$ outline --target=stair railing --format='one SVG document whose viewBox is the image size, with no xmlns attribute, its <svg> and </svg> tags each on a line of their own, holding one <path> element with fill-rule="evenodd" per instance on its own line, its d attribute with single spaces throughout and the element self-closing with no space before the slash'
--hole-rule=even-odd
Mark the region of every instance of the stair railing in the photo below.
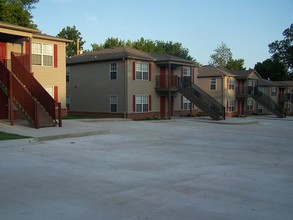
<svg viewBox="0 0 293 220">
<path fill-rule="evenodd" d="M 20 56 L 13 52 L 11 52 L 12 71 L 24 85 L 30 92 L 38 101 L 48 113 L 52 118 L 53 120 L 57 122 L 56 117 L 56 106 L 58 109 L 58 113 L 62 112 L 61 111 L 61 105 L 55 102 L 55 101 L 52 97 L 35 78 L 31 72 L 29 72 L 28 68 L 22 62 L 21 56 Z M 58 114 L 58 123 L 60 127 L 62 124 L 61 120 L 61 116 L 62 115 Z"/>
<path fill-rule="evenodd" d="M 192 89 L 192 95 L 193 95 L 207 106 L 209 106 L 210 110 L 214 111 L 212 112 L 217 112 L 218 115 L 223 117 L 224 120 L 225 118 L 225 107 L 219 102 L 212 97 L 199 87 L 193 83 L 191 82 L 190 77 L 178 77 L 178 86 L 179 88 Z"/>
<path fill-rule="evenodd" d="M 0 80 L 2 83 L 17 101 L 24 110 L 31 120 L 33 121 L 36 128 L 39 128 L 38 105 L 38 104 L 34 99 L 31 94 L 30 94 L 10 71 L 6 68 L 2 62 L 0 62 Z M 9 86 L 12 85 L 12 88 Z"/>
</svg>

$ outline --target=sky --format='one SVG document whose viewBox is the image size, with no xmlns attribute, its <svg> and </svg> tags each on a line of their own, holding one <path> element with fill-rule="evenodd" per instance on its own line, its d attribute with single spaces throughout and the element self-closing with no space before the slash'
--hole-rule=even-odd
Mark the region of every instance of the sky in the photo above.
<svg viewBox="0 0 293 220">
<path fill-rule="evenodd" d="M 33 21 L 44 34 L 55 36 L 64 28 L 68 26 L 73 28 L 74 24 L 85 42 L 84 49 L 92 49 L 91 44 L 96 43 L 104 43 L 107 38 L 111 37 L 134 41 L 142 37 L 146 39 L 179 42 L 188 49 L 190 55 L 203 65 L 207 65 L 215 49 L 223 42 L 231 49 L 234 59 L 244 59 L 246 68 L 253 68 L 257 62 L 262 62 L 271 57 L 268 46 L 272 42 L 283 39 L 282 32 L 293 24 L 293 0 L 149 0 L 145 1 L 137 0 L 40 0 L 32 11 Z"/>
</svg>

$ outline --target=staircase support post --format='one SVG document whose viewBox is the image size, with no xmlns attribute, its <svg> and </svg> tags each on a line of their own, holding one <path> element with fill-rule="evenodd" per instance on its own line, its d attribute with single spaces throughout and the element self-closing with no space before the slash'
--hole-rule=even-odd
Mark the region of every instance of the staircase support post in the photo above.
<svg viewBox="0 0 293 220">
<path fill-rule="evenodd" d="M 170 91 L 171 85 L 171 66 L 169 62 L 168 71 L 168 91 L 169 89 L 168 94 L 168 119 L 171 119 L 171 109 L 172 111 L 171 103 L 172 105 L 171 100 L 171 89 Z"/>
<path fill-rule="evenodd" d="M 58 122 L 60 128 L 61 126 L 62 128 L 62 121 L 61 108 L 61 104 L 59 101 L 58 106 L 58 116 L 59 124 Z"/>
<path fill-rule="evenodd" d="M 11 72 L 9 72 L 9 88 L 10 86 L 9 91 L 9 103 L 10 119 L 10 123 L 12 127 L 14 124 L 14 116 L 13 101 L 13 91 L 12 93 L 13 89 L 12 76 Z"/>
</svg>

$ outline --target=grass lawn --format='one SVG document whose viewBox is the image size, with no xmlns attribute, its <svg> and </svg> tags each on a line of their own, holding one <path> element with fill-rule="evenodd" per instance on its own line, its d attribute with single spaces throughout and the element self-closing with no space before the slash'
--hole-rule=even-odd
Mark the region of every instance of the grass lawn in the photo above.
<svg viewBox="0 0 293 220">
<path fill-rule="evenodd" d="M 30 138 L 32 137 L 17 135 L 18 134 L 14 134 L 3 132 L 0 131 L 0 141 L 5 140 L 19 139 Z"/>
</svg>

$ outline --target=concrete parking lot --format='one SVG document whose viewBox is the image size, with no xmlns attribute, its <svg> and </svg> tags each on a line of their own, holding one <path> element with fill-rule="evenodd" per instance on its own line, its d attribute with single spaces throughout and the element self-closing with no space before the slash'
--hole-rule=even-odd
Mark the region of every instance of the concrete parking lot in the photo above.
<svg viewBox="0 0 293 220">
<path fill-rule="evenodd" d="M 191 118 L 182 118 L 160 121 L 98 120 L 78 120 L 64 121 L 64 128 L 55 128 L 33 129 L 21 124 L 11 127 L 5 124 L 0 124 L 0 130 L 35 137 L 31 139 L 5 141 L 0 141 L 0 219 L 11 220 L 58 219 L 62 220 L 99 219 L 113 220 L 130 219 L 180 220 L 184 219 L 209 220 L 257 220 L 261 219 L 272 220 L 293 220 L 293 118 L 279 119 L 266 117 L 263 118 L 229 119 L 222 123 L 206 123 L 211 121 Z"/>
</svg>

